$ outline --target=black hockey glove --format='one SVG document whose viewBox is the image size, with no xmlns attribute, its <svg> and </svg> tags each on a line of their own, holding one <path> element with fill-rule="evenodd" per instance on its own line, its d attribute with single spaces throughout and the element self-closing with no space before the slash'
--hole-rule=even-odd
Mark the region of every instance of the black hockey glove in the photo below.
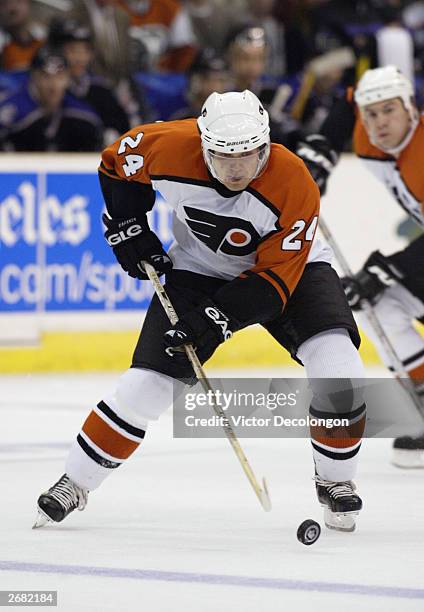
<svg viewBox="0 0 424 612">
<path fill-rule="evenodd" d="M 239 327 L 238 322 L 234 319 L 229 317 L 218 307 L 210 300 L 205 300 L 204 302 L 181 317 L 176 325 L 172 326 L 164 335 L 167 354 L 172 356 L 178 353 L 184 352 L 184 345 L 191 344 L 196 348 L 201 356 L 210 356 L 220 344 L 229 339 L 232 335 Z"/>
<path fill-rule="evenodd" d="M 366 300 L 372 305 L 376 304 L 385 289 L 397 282 L 401 282 L 403 278 L 401 271 L 397 268 L 383 255 L 378 251 L 374 251 L 369 257 L 360 271 L 352 277 L 345 277 L 341 279 L 342 284 L 349 304 L 353 311 L 358 311 L 362 309 L 361 301 Z"/>
<path fill-rule="evenodd" d="M 325 194 L 327 181 L 328 177 L 336 164 L 338 160 L 338 155 L 336 151 L 332 149 L 328 141 L 324 136 L 318 134 L 314 134 L 307 137 L 299 143 L 296 150 L 296 154 L 303 160 L 314 180 L 317 184 L 319 188 L 321 196 Z"/>
<path fill-rule="evenodd" d="M 112 248 L 117 259 L 122 268 L 132 277 L 144 280 L 148 279 L 147 275 L 142 270 L 142 261 L 146 261 L 151 264 L 159 275 L 169 272 L 172 268 L 172 262 L 164 250 L 162 245 L 155 233 L 150 230 L 145 220 L 134 217 L 128 219 L 118 218 L 112 219 L 103 213 L 102 219 L 107 228 L 104 235 L 108 243 Z"/>
</svg>

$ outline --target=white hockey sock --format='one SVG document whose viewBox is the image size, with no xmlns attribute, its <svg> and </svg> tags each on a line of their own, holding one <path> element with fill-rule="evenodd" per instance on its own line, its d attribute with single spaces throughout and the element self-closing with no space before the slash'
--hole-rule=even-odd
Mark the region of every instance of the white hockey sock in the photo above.
<svg viewBox="0 0 424 612">
<path fill-rule="evenodd" d="M 353 479 L 357 468 L 358 457 L 365 420 L 365 405 L 363 399 L 362 387 L 365 371 L 357 350 L 352 343 L 348 331 L 341 329 L 336 329 L 318 334 L 309 339 L 299 347 L 298 355 L 305 367 L 314 395 L 310 410 L 311 416 L 315 418 L 342 418 L 348 420 L 348 426 L 329 429 L 321 426 L 311 427 L 311 438 L 313 456 L 317 473 L 323 479 L 333 481 L 347 481 Z M 321 380 L 326 378 L 327 382 Z"/>
<path fill-rule="evenodd" d="M 397 284 L 385 290 L 380 300 L 374 307 L 374 311 L 383 329 L 407 372 L 416 386 L 417 392 L 424 400 L 424 340 L 413 326 L 413 319 L 424 317 L 424 304 L 401 285 Z M 393 364 L 380 345 L 379 340 L 374 330 L 365 317 L 361 317 L 361 324 L 364 330 L 375 344 L 381 357 L 388 368 L 393 370 Z"/>
<path fill-rule="evenodd" d="M 148 422 L 156 419 L 172 404 L 173 390 L 173 379 L 149 370 L 131 368 L 120 377 L 115 393 L 103 401 L 89 414 L 70 451 L 66 464 L 66 472 L 73 481 L 80 486 L 92 490 L 96 488 L 137 449 L 144 437 Z"/>
</svg>

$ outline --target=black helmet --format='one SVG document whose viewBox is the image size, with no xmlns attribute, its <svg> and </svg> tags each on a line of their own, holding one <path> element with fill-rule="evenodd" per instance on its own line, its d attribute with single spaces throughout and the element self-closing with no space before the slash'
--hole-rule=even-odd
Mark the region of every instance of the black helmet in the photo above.
<svg viewBox="0 0 424 612">
<path fill-rule="evenodd" d="M 51 21 L 49 30 L 48 41 L 50 45 L 59 47 L 68 42 L 81 41 L 86 42 L 90 42 L 92 38 L 90 28 L 74 19 L 62 20 L 55 19 Z"/>
<path fill-rule="evenodd" d="M 228 67 L 224 59 L 220 56 L 211 48 L 204 48 L 197 53 L 189 69 L 189 76 L 193 76 L 194 74 L 198 74 L 202 75 L 213 72 L 220 72 L 227 71 Z"/>
<path fill-rule="evenodd" d="M 242 47 L 249 46 L 262 47 L 267 46 L 268 42 L 266 33 L 263 27 L 252 23 L 250 24 L 238 25 L 230 32 L 226 39 L 226 47 L 227 49 L 235 45 Z"/>
<path fill-rule="evenodd" d="M 58 50 L 50 46 L 46 45 L 39 48 L 33 57 L 31 65 L 31 70 L 41 70 L 49 74 L 56 74 L 61 71 L 67 69 L 67 62 L 64 56 Z"/>
</svg>

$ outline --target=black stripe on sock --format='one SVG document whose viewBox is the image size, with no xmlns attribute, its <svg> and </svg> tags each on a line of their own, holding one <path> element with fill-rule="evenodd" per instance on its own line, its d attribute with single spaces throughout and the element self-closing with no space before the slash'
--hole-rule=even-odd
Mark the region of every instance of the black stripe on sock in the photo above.
<svg viewBox="0 0 424 612">
<path fill-rule="evenodd" d="M 103 467 L 110 469 L 114 469 L 120 466 L 121 463 L 111 461 L 101 456 L 95 451 L 90 447 L 80 434 L 77 435 L 77 441 L 80 446 L 83 450 L 90 458 Z"/>
<path fill-rule="evenodd" d="M 343 413 L 335 412 L 330 413 L 313 408 L 313 406 L 310 406 L 309 411 L 310 415 L 315 418 L 328 419 L 336 419 L 346 418 L 349 420 L 353 420 L 359 417 L 366 412 L 366 406 L 364 402 L 360 407 L 350 412 Z"/>
<path fill-rule="evenodd" d="M 358 445 L 358 447 L 350 451 L 340 453 L 336 453 L 322 448 L 318 446 L 311 440 L 311 443 L 314 449 L 321 454 L 329 458 L 337 460 L 346 460 L 351 458 L 355 456 L 359 451 L 361 445 Z"/>
<path fill-rule="evenodd" d="M 128 433 L 136 437 L 143 439 L 145 435 L 145 431 L 137 428 L 129 424 L 123 420 L 108 406 L 101 400 L 97 406 L 101 412 L 122 429 Z"/>
</svg>

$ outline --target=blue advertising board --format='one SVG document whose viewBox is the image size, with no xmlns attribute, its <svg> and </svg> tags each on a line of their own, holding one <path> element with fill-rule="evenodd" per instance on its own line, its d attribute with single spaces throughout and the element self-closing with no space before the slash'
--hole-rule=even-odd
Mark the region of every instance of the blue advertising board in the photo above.
<svg viewBox="0 0 424 612">
<path fill-rule="evenodd" d="M 104 228 L 100 218 L 104 205 L 96 172 L 79 172 L 36 171 L 25 173 L 1 172 L 0 177 L 0 312 L 33 312 L 96 310 L 140 309 L 147 308 L 152 292 L 149 282 L 132 279 L 121 269 L 103 236 Z M 171 227 L 171 212 L 158 193 L 156 203 L 149 222 L 167 248 L 172 240 Z"/>
</svg>

